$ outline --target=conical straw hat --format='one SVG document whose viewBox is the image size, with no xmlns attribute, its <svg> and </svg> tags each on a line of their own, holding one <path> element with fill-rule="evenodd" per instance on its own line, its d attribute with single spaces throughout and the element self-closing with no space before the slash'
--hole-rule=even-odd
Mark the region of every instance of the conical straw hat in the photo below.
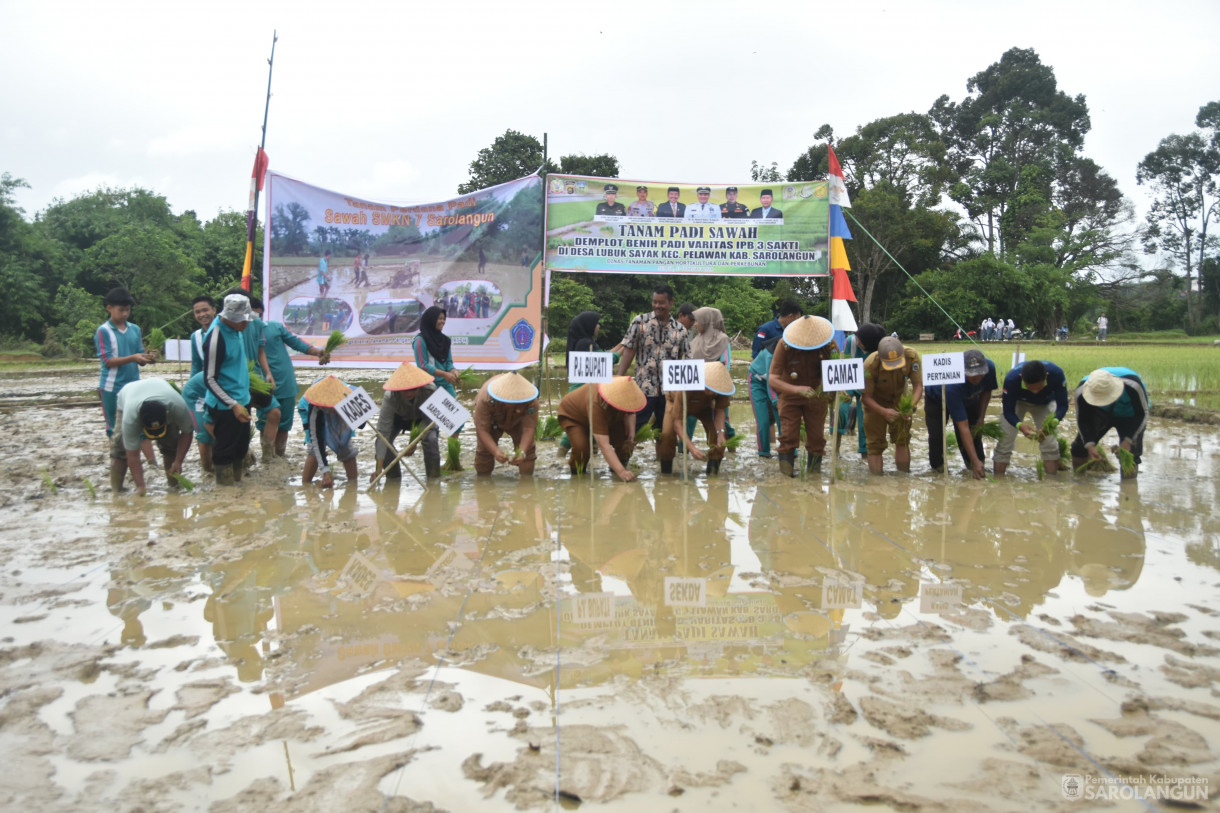
<svg viewBox="0 0 1220 813">
<path fill-rule="evenodd" d="M 403 362 L 386 381 L 383 386 L 384 391 L 399 391 L 416 389 L 434 382 L 434 376 L 420 368 L 412 362 Z"/>
<path fill-rule="evenodd" d="M 646 397 L 632 377 L 622 376 L 616 376 L 611 383 L 598 385 L 599 391 L 603 399 L 613 407 L 621 411 L 635 413 L 643 409 L 647 401 Z"/>
<path fill-rule="evenodd" d="M 334 407 L 353 391 L 338 378 L 332 375 L 321 379 L 308 388 L 303 396 L 311 404 L 322 407 Z"/>
<path fill-rule="evenodd" d="M 729 372 L 723 363 L 718 362 L 706 362 L 705 367 L 705 380 L 706 388 L 719 395 L 731 396 L 735 393 L 736 388 Z"/>
<path fill-rule="evenodd" d="M 1090 373 L 1083 386 L 1082 396 L 1087 403 L 1096 407 L 1104 407 L 1115 403 L 1122 395 L 1124 385 L 1121 378 L 1104 369 L 1099 369 Z"/>
<path fill-rule="evenodd" d="M 833 324 L 828 320 L 820 316 L 806 315 L 791 322 L 784 331 L 783 336 L 786 345 L 798 350 L 813 350 L 823 347 L 832 340 L 834 333 Z"/>
<path fill-rule="evenodd" d="M 488 392 L 491 397 L 499 402 L 516 404 L 529 402 L 538 398 L 539 393 L 538 388 L 517 372 L 501 373 L 488 380 Z"/>
</svg>

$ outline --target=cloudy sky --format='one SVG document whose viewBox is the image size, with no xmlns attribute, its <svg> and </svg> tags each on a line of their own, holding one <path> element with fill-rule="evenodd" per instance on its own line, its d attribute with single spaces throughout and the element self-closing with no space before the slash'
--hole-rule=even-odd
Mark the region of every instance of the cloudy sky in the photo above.
<svg viewBox="0 0 1220 813">
<path fill-rule="evenodd" d="M 1214 35 L 1220 28 L 1220 3 L 1203 0 L 1163 0 L 1154 4 L 1112 0 L 889 0 L 831 4 L 815 0 L 758 3 L 686 2 L 377 2 L 118 0 L 107 2 L 0 0 L 6 43 L 0 54 L 0 169 L 31 184 L 16 196 L 29 217 L 59 197 L 69 198 L 100 186 L 144 186 L 166 196 L 175 211 L 193 209 L 205 220 L 226 209 L 244 210 L 254 151 L 260 140 L 272 30 L 278 31 L 267 146 L 273 169 L 340 192 L 392 203 L 434 201 L 454 196 L 478 150 L 509 128 L 550 139 L 551 155 L 609 152 L 619 157 L 624 177 L 714 183 L 748 180 L 751 159 L 787 169 L 825 122 L 842 138 L 872 119 L 907 111 L 925 112 L 941 93 L 960 101 L 968 79 L 1013 47 L 1033 48 L 1055 71 L 1061 90 L 1086 96 L 1093 124 L 1084 152 L 1107 168 L 1140 211 L 1147 207 L 1147 192 L 1134 182 L 1136 164 L 1165 134 L 1191 131 L 1197 107 L 1220 96 Z"/>
</svg>

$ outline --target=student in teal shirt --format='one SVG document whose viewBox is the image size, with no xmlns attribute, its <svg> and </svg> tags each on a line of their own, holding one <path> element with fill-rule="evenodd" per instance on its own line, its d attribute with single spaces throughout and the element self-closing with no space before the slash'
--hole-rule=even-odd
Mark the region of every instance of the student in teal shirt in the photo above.
<svg viewBox="0 0 1220 813">
<path fill-rule="evenodd" d="M 107 425 L 107 436 L 111 437 L 114 427 L 118 394 L 125 385 L 140 378 L 139 366 L 156 362 L 153 354 L 145 352 L 142 341 L 142 332 L 138 325 L 128 322 L 134 300 L 126 288 L 116 287 L 105 296 L 104 305 L 110 318 L 95 331 L 95 345 L 101 368 L 100 373 L 99 392 Z"/>
<path fill-rule="evenodd" d="M 413 340 L 414 360 L 417 366 L 433 375 L 436 384 L 444 389 L 456 398 L 456 385 L 459 375 L 455 372 L 451 352 L 451 338 L 441 333 L 447 319 L 443 309 L 434 305 L 426 310 L 421 318 L 419 335 Z"/>
<path fill-rule="evenodd" d="M 263 302 L 254 298 L 252 305 L 265 339 L 264 352 L 275 386 L 272 403 L 268 408 L 258 408 L 256 425 L 260 434 L 264 460 L 273 455 L 284 457 L 299 392 L 289 348 L 313 357 L 318 357 L 324 365 L 329 359 L 323 358 L 323 351 L 308 344 L 290 332 L 281 322 L 262 322 Z"/>
</svg>

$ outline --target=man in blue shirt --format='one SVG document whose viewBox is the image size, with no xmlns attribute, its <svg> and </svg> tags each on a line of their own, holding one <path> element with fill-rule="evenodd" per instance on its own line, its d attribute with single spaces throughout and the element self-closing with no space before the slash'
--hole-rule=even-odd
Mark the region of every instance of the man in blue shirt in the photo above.
<svg viewBox="0 0 1220 813">
<path fill-rule="evenodd" d="M 248 405 L 250 401 L 249 374 L 242 334 L 253 317 L 248 297 L 238 294 L 231 294 L 225 297 L 222 309 L 204 338 L 204 379 L 207 391 L 205 400 L 211 425 L 207 428 L 214 438 L 212 455 L 217 484 L 230 485 L 241 479 L 243 461 L 249 448 L 250 434 Z"/>
<path fill-rule="evenodd" d="M 757 357 L 764 344 L 773 338 L 781 338 L 785 328 L 796 319 L 803 315 L 803 308 L 793 300 L 782 300 L 779 306 L 778 317 L 760 326 L 757 331 L 752 346 L 752 359 Z"/>
<path fill-rule="evenodd" d="M 1059 420 L 1065 418 L 1069 403 L 1065 374 L 1061 368 L 1049 361 L 1027 361 L 1013 368 L 1004 378 L 1002 399 L 1003 417 L 1001 424 L 1004 434 L 997 445 L 994 455 L 994 471 L 996 475 L 1004 474 L 1009 464 L 1018 430 L 1026 437 L 1034 436 L 1052 414 Z M 1059 446 L 1055 437 L 1050 435 L 1040 440 L 1040 452 L 1046 474 L 1055 474 L 1059 467 Z M 1020 421 L 1027 414 L 1034 423 L 1033 429 Z M 1053 402 L 1055 406 L 1053 414 L 1050 406 Z"/>
<path fill-rule="evenodd" d="M 1081 467 L 1090 459 L 1101 459 L 1097 445 L 1111 428 L 1116 429 L 1121 447 L 1132 453 L 1137 468 L 1142 459 L 1143 437 L 1149 415 L 1149 404 L 1146 389 L 1138 373 L 1126 367 L 1108 367 L 1093 371 L 1081 381 L 1074 394 L 1076 404 L 1078 433 L 1071 446 L 1073 468 Z M 1122 477 L 1135 477 L 1137 470 L 1122 473 Z"/>
<path fill-rule="evenodd" d="M 978 349 L 970 349 L 964 353 L 965 382 L 946 385 L 943 405 L 940 386 L 925 387 L 925 413 L 929 442 L 929 457 L 932 468 L 940 472 L 945 464 L 943 435 L 946 408 L 953 425 L 961 456 L 976 480 L 985 476 L 985 456 L 981 437 L 973 437 L 973 428 L 981 426 L 994 390 L 998 388 L 995 364 Z"/>
<path fill-rule="evenodd" d="M 140 378 L 140 366 L 155 362 L 155 355 L 145 352 L 140 327 L 128 321 L 134 300 L 126 288 L 118 287 L 111 290 L 105 298 L 104 304 L 110 318 L 95 331 L 95 346 L 101 366 L 100 372 L 99 391 L 107 424 L 107 437 L 111 436 L 114 427 L 118 394 L 124 386 Z"/>
</svg>

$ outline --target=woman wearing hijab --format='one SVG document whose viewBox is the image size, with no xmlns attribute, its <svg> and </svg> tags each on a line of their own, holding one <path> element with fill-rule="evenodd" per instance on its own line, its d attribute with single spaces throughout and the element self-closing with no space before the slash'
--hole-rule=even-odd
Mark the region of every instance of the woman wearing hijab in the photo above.
<svg viewBox="0 0 1220 813">
<path fill-rule="evenodd" d="M 690 358 L 695 359 L 703 358 L 705 362 L 720 362 L 729 370 L 731 363 L 731 351 L 729 339 L 724 329 L 723 315 L 719 309 L 712 307 L 703 307 L 694 310 L 693 315 L 695 335 L 690 344 Z M 735 436 L 735 431 L 729 421 L 727 408 L 725 414 L 725 423 L 726 439 Z M 693 434 L 696 424 L 696 418 L 688 415 L 686 428 L 688 435 Z"/>
<path fill-rule="evenodd" d="M 425 310 L 420 322 L 420 334 L 413 339 L 414 359 L 417 366 L 433 375 L 437 385 L 445 389 L 455 398 L 458 375 L 455 371 L 450 349 L 451 338 L 441 333 L 447 318 L 444 309 L 434 305 Z"/>
</svg>

